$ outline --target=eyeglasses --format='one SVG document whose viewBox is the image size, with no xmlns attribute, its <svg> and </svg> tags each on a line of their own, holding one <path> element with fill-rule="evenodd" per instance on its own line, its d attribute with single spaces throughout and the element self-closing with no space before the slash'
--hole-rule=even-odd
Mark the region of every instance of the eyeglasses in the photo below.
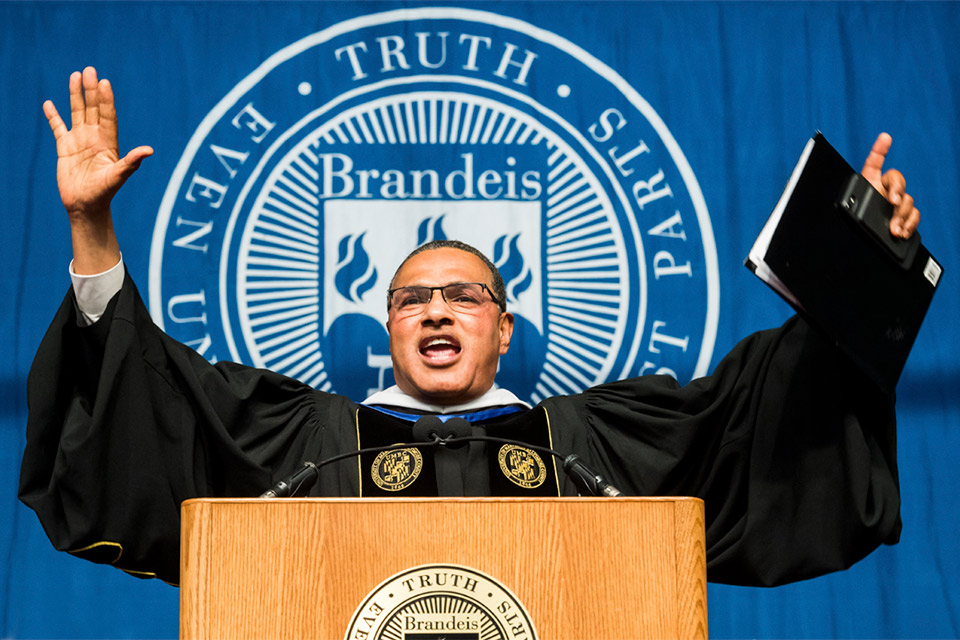
<svg viewBox="0 0 960 640">
<path fill-rule="evenodd" d="M 484 296 L 485 290 L 492 301 L 501 306 L 500 302 L 486 284 L 480 283 L 452 283 L 447 285 L 430 287 L 426 286 L 409 286 L 388 290 L 388 307 L 394 309 L 399 313 L 407 314 L 419 313 L 432 301 L 434 291 L 439 289 L 445 302 L 455 311 L 468 312 L 474 312 L 487 301 Z"/>
</svg>

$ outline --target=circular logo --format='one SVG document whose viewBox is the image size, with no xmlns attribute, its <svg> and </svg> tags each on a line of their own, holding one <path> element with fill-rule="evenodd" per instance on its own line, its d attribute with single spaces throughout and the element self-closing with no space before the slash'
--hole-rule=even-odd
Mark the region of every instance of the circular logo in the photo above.
<svg viewBox="0 0 960 640">
<path fill-rule="evenodd" d="M 676 142 L 653 108 L 614 71 L 572 42 L 525 22 L 488 12 L 454 8 L 419 8 L 379 13 L 344 21 L 300 40 L 273 55 L 222 99 L 193 135 L 166 190 L 153 236 L 149 293 L 151 313 L 160 327 L 213 361 L 227 359 L 276 370 L 322 390 L 342 393 L 358 400 L 393 383 L 384 294 L 392 274 L 405 255 L 425 241 L 450 238 L 466 241 L 490 256 L 505 278 L 509 308 L 517 318 L 510 352 L 503 357 L 496 382 L 531 403 L 616 379 L 648 373 L 668 373 L 684 381 L 706 373 L 712 352 L 719 309 L 718 274 L 710 220 L 697 182 Z"/>
<path fill-rule="evenodd" d="M 546 466 L 541 458 L 535 451 L 519 446 L 507 444 L 502 446 L 499 451 L 498 458 L 500 469 L 509 480 L 522 488 L 531 489 L 541 486 L 545 480 L 547 471 Z"/>
<path fill-rule="evenodd" d="M 389 491 L 400 491 L 411 485 L 419 476 L 422 469 L 423 462 L 421 453 L 416 448 L 405 448 L 400 450 L 383 451 L 376 456 L 371 469 L 371 476 L 375 484 L 382 489 Z"/>
<path fill-rule="evenodd" d="M 344 636 L 345 640 L 363 637 L 370 640 L 416 638 L 423 640 L 447 638 L 482 638 L 486 640 L 536 640 L 537 633 L 524 607 L 509 589 L 491 577 L 475 569 L 462 566 L 442 564 L 419 566 L 392 576 L 371 592 L 356 611 Z"/>
</svg>

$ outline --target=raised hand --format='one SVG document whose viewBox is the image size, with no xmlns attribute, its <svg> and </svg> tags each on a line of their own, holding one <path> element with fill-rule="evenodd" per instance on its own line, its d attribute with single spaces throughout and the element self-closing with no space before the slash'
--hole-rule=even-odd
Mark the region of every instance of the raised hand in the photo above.
<svg viewBox="0 0 960 640">
<path fill-rule="evenodd" d="M 76 273 L 97 273 L 113 266 L 119 259 L 119 251 L 113 229 L 109 203 L 117 191 L 139 166 L 142 160 L 154 152 L 149 146 L 138 146 L 121 159 L 119 155 L 116 113 L 112 89 L 108 80 L 98 80 L 96 70 L 88 66 L 82 73 L 76 72 L 70 75 L 69 86 L 72 127 L 68 129 L 51 101 L 44 102 L 43 110 L 55 137 L 58 157 L 57 178 L 61 199 L 69 214 L 74 245 L 74 269 Z"/>
<path fill-rule="evenodd" d="M 864 177 L 894 205 L 894 213 L 890 221 L 890 231 L 893 236 L 908 238 L 912 235 L 920 221 L 920 213 L 914 206 L 914 198 L 905 192 L 905 179 L 901 172 L 894 169 L 883 172 L 882 168 L 887 154 L 892 144 L 892 137 L 886 133 L 881 133 L 874 143 L 861 172 Z"/>
</svg>

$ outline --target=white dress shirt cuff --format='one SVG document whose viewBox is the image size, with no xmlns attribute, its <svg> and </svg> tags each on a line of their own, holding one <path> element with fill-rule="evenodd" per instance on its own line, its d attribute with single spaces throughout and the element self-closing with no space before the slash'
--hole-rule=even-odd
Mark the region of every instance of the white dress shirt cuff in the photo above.
<svg viewBox="0 0 960 640">
<path fill-rule="evenodd" d="M 70 264 L 69 270 L 78 310 L 78 325 L 83 326 L 88 326 L 99 320 L 113 296 L 121 290 L 125 275 L 125 271 L 122 259 L 112 268 L 102 273 L 90 275 L 81 275 L 74 273 L 72 260 Z"/>
</svg>

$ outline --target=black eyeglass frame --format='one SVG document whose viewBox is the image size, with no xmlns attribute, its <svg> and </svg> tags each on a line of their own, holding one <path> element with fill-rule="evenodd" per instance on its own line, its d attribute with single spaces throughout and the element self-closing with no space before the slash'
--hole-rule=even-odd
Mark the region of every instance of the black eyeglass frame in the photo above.
<svg viewBox="0 0 960 640">
<path fill-rule="evenodd" d="M 492 291 L 491 287 L 484 283 L 480 282 L 454 282 L 444 285 L 434 286 L 418 285 L 414 285 L 403 287 L 398 287 L 387 291 L 388 311 L 392 306 L 392 297 L 395 292 L 406 289 L 418 289 L 422 290 L 426 289 L 430 291 L 430 301 L 433 297 L 433 292 L 439 290 L 444 301 L 446 303 L 452 307 L 451 303 L 447 299 L 444 289 L 451 286 L 472 285 L 477 285 L 487 292 L 493 302 L 496 303 L 501 312 L 506 312 L 505 306 Z"/>
</svg>

